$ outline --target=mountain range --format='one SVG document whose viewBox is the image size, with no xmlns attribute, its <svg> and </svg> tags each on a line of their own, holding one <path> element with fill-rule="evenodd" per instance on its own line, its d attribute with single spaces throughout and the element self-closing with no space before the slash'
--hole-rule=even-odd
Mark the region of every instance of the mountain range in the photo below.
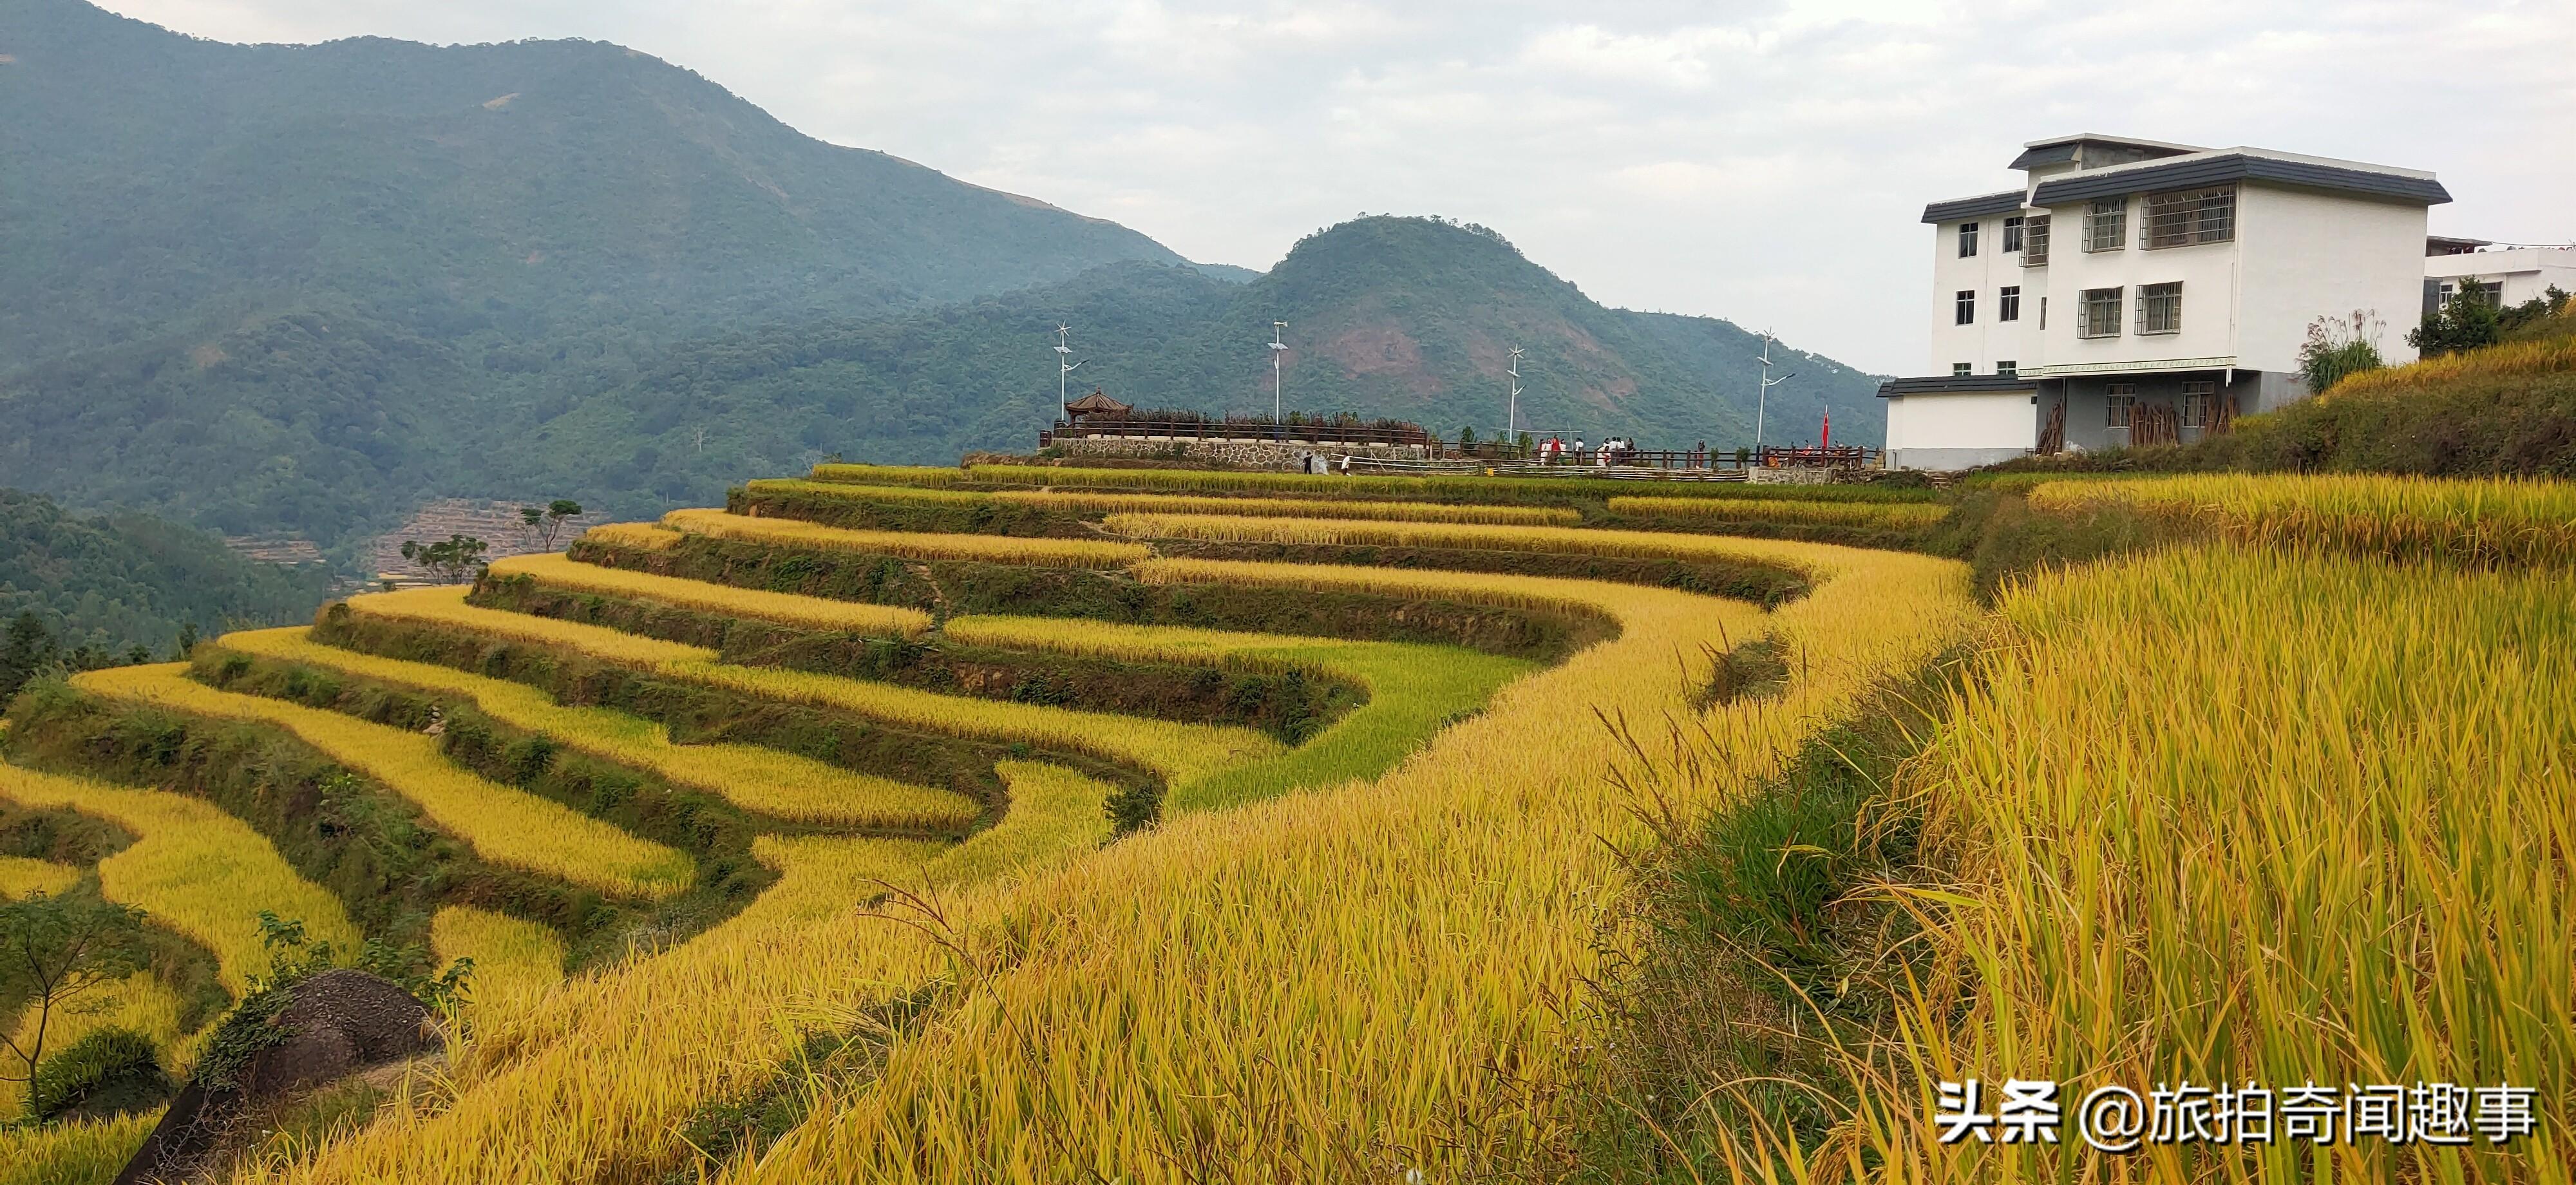
<svg viewBox="0 0 2576 1185">
<path fill-rule="evenodd" d="M 1191 262 L 1130 228 L 963 182 L 893 156 L 816 141 L 694 73 L 616 45 L 570 40 L 440 48 L 370 37 L 311 46 L 231 45 L 183 36 L 73 0 L 0 0 L 0 289 L 0 481 L 78 505 L 148 510 L 231 534 L 301 534 L 350 559 L 363 539 L 432 497 L 573 498 L 632 517 L 719 498 L 726 483 L 826 457 L 940 463 L 970 448 L 1027 448 L 1054 410 L 1056 324 L 1072 323 L 1085 381 L 1131 403 L 1213 411 L 1269 409 L 1271 322 L 1289 322 L 1284 368 L 1289 408 L 1411 418 L 1444 433 L 1501 426 L 1508 349 L 1523 346 L 1523 426 L 1639 437 L 1651 447 L 1749 443 L 1759 340 L 1725 321 L 1603 308 L 1487 230 L 1429 218 L 1366 218 L 1309 235 L 1267 274 Z M 1800 378 L 1772 392 L 1770 439 L 1810 438 L 1828 408 L 1840 439 L 1869 442 L 1879 430 L 1873 378 L 1820 357 L 1778 351 Z"/>
</svg>

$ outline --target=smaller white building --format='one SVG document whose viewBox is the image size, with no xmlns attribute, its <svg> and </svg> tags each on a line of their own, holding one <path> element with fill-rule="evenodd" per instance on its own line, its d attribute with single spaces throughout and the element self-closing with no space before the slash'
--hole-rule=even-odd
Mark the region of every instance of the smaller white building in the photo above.
<svg viewBox="0 0 2576 1185">
<path fill-rule="evenodd" d="M 2471 283 L 2483 288 L 2494 302 L 2507 307 L 2544 297 L 2551 287 L 2576 294 L 2576 246 L 2502 245 L 2476 239 L 2432 237 L 2427 241 L 2422 312 L 2432 313 Z"/>
<path fill-rule="evenodd" d="M 2312 322 L 2369 309 L 2385 326 L 2377 348 L 2393 363 L 2415 357 L 2405 340 L 2426 291 L 2427 208 L 2450 197 L 2431 172 L 2243 147 L 2217 149 L 2085 133 L 2031 142 L 2012 164 L 2024 177 L 2013 190 L 1929 204 L 1921 220 L 1932 227 L 1932 349 L 1925 373 L 1884 383 L 1890 467 L 1959 470 L 2032 452 L 2195 440 L 2237 415 L 2269 410 L 2307 395 L 2296 357 Z"/>
</svg>

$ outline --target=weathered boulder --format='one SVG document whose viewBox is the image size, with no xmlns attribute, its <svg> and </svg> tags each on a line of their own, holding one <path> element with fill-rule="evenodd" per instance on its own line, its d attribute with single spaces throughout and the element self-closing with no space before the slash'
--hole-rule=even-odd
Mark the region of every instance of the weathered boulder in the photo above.
<svg viewBox="0 0 2576 1185">
<path fill-rule="evenodd" d="M 266 1019 L 246 1022 L 254 1028 L 218 1039 L 239 1041 L 246 1037 L 259 1048 L 223 1081 L 208 1083 L 201 1074 L 176 1096 L 160 1123 L 116 1179 L 117 1185 L 182 1181 L 211 1169 L 243 1118 L 296 1095 L 365 1070 L 418 1056 L 441 1044 L 427 1008 L 395 983 L 360 971 L 341 969 L 316 975 L 287 989 L 288 999 Z"/>
</svg>

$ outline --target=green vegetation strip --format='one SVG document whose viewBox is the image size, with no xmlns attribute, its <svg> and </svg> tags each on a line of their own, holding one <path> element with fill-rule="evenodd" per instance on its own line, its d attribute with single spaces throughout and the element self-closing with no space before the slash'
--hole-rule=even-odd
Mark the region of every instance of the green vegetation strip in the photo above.
<svg viewBox="0 0 2576 1185">
<path fill-rule="evenodd" d="M 928 487 L 874 486 L 811 480 L 753 480 L 745 486 L 750 495 L 789 495 L 853 501 L 886 501 L 938 505 L 996 504 L 1060 509 L 1072 512 L 1115 511 L 1228 514 L 1293 517 L 1331 517 L 1448 522 L 1574 525 L 1582 516 L 1571 508 L 1428 502 L 1329 500 L 1297 498 L 1220 497 L 1057 488 L 983 491 Z"/>
<path fill-rule="evenodd" d="M 976 465 L 942 485 L 1064 487 L 1155 492 L 1246 493 L 1307 498 L 1410 497 L 1431 502 L 1546 505 L 1651 492 L 1665 496 L 1761 500 L 1937 501 L 1937 493 L 1927 488 L 1876 485 L 1796 486 L 1696 480 L 1626 480 L 1591 477 L 1373 476 L 1321 476 L 1279 473 L 1161 469 L 1102 469 L 1009 465 Z M 871 484 L 925 484 L 909 479 L 890 479 L 868 467 L 816 466 L 813 479 Z"/>
<path fill-rule="evenodd" d="M 860 633 L 872 636 L 914 638 L 930 628 L 930 615 L 917 609 L 834 600 L 735 587 L 578 562 L 558 553 L 512 557 L 491 564 L 489 571 L 494 577 L 526 576 L 542 586 L 570 591 L 658 602 L 672 606 L 811 629 Z"/>
<path fill-rule="evenodd" d="M 663 725 L 615 710 L 565 706 L 527 685 L 474 675 L 449 667 L 363 654 L 311 642 L 308 626 L 227 634 L 219 642 L 224 649 L 470 699 L 482 711 L 505 725 L 536 734 L 590 756 L 654 774 L 674 784 L 713 793 L 748 811 L 801 822 L 863 827 L 962 829 L 979 817 L 980 805 L 961 794 L 857 773 L 776 749 L 740 744 L 676 745 Z"/>
<path fill-rule="evenodd" d="M 1608 499 L 1605 508 L 1613 514 L 1645 516 L 1680 515 L 1729 522 L 1759 522 L 1795 524 L 1920 526 L 1936 522 L 1948 513 L 1949 507 L 1939 503 L 1802 500 L 1738 500 L 1653 496 L 1621 496 Z"/>
<path fill-rule="evenodd" d="M 1357 642 L 1175 627 L 1016 617 L 961 617 L 948 623 L 947 635 L 965 643 L 1143 660 L 1245 665 L 1278 670 L 1311 670 L 1356 680 L 1369 690 L 1370 700 L 1303 745 L 1267 759 L 1219 771 L 1174 787 L 1166 807 L 1175 810 L 1217 809 L 1300 789 L 1326 786 L 1382 774 L 1448 724 L 1480 709 L 1503 684 L 1540 668 L 1538 664 L 1454 647 L 1384 642 Z"/>
<path fill-rule="evenodd" d="M 1078 540 L 848 530 L 819 526 L 805 521 L 751 517 L 703 509 L 672 511 L 663 518 L 663 525 L 686 534 L 927 560 L 981 560 L 1023 565 L 1104 569 L 1117 568 L 1149 557 L 1146 548 L 1132 544 Z"/>
</svg>

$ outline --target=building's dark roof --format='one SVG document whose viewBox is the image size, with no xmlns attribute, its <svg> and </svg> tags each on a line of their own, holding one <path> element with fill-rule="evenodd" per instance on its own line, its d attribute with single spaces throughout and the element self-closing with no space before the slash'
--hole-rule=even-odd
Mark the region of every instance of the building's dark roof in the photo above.
<svg viewBox="0 0 2576 1185">
<path fill-rule="evenodd" d="M 1878 393 L 1881 398 L 1915 394 L 1937 394 L 2036 390 L 2038 379 L 2034 377 L 1990 375 L 1902 377 L 1882 381 Z"/>
<path fill-rule="evenodd" d="M 1131 411 L 1132 407 L 1105 396 L 1101 391 L 1096 391 L 1066 404 L 1065 411 L 1076 413 L 1123 413 Z"/>
<path fill-rule="evenodd" d="M 2446 236 L 2428 236 L 2426 254 L 2432 256 L 2472 253 L 2478 248 L 2493 245 L 2493 241 L 2487 240 Z"/>
<path fill-rule="evenodd" d="M 2062 142 L 2026 148 L 2008 167 L 2019 170 L 2052 164 L 2069 163 L 2075 161 L 2080 140 L 2070 140 Z"/>
<path fill-rule="evenodd" d="M 2032 196 L 2032 205 L 2047 206 L 2154 190 L 2164 190 L 2248 180 L 2319 188 L 2428 204 L 2448 203 L 2450 196 L 2438 180 L 2237 153 L 2195 159 L 2143 165 L 2093 173 L 2078 173 L 2042 181 Z"/>
<path fill-rule="evenodd" d="M 1976 197 L 1931 203 L 1925 207 L 1922 222 L 1934 224 L 2001 213 L 2014 213 L 2023 209 L 2025 192 L 2020 189 Z"/>
</svg>

